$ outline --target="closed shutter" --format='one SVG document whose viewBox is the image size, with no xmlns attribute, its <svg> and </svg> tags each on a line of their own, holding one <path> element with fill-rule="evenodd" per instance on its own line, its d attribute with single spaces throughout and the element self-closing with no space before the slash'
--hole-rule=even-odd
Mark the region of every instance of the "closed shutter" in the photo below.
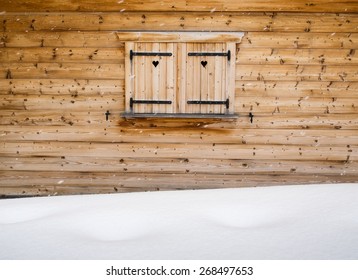
<svg viewBox="0 0 358 280">
<path fill-rule="evenodd" d="M 185 47 L 187 56 L 186 61 L 182 63 L 182 68 L 186 70 L 185 83 L 185 89 L 180 90 L 186 101 L 184 112 L 194 114 L 224 114 L 233 113 L 234 104 L 235 72 L 235 44 L 225 43 L 187 43 Z"/>
<path fill-rule="evenodd" d="M 129 83 L 131 88 L 130 94 L 127 98 L 129 103 L 130 111 L 134 113 L 174 113 L 175 103 L 176 77 L 176 50 L 175 43 L 130 43 L 125 47 L 131 49 L 128 51 L 130 63 Z"/>
<path fill-rule="evenodd" d="M 185 115 L 230 115 L 234 114 L 235 78 L 235 64 L 236 42 L 127 42 L 125 46 L 126 72 L 125 76 L 126 92 L 126 112 L 134 114 L 154 115 L 158 114 Z"/>
</svg>

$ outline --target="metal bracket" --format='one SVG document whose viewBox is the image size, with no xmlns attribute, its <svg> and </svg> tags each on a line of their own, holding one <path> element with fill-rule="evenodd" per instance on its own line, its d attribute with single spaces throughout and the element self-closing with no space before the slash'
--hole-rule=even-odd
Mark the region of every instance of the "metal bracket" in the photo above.
<svg viewBox="0 0 358 280">
<path fill-rule="evenodd" d="M 133 58 L 133 56 L 172 56 L 172 53 L 166 52 L 133 52 L 131 49 L 130 51 L 130 60 L 134 59 Z"/>
<path fill-rule="evenodd" d="M 225 105 L 227 110 L 228 108 L 229 110 L 229 104 L 230 106 L 229 99 L 224 100 L 226 101 L 207 101 L 197 100 L 193 100 L 187 101 L 187 104 L 196 104 L 213 105 Z"/>
<path fill-rule="evenodd" d="M 254 115 L 250 112 L 249 114 L 250 122 L 251 123 L 253 123 L 253 119 Z"/>
<path fill-rule="evenodd" d="M 228 61 L 230 61 L 231 57 L 231 51 L 229 50 L 225 53 L 208 52 L 190 52 L 189 51 L 188 56 L 226 56 L 228 57 Z"/>
<path fill-rule="evenodd" d="M 130 98 L 130 108 L 133 108 L 133 104 L 172 104 L 172 101 L 166 100 L 135 100 L 132 98 Z"/>
<path fill-rule="evenodd" d="M 106 121 L 108 121 L 109 117 L 110 114 L 111 116 L 111 113 L 107 110 L 105 114 L 106 118 Z"/>
</svg>

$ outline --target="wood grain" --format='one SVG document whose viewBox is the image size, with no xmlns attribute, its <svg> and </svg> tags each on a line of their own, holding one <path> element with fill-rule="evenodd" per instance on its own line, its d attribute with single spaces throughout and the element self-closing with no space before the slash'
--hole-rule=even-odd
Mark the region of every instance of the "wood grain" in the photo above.
<svg viewBox="0 0 358 280">
<path fill-rule="evenodd" d="M 150 11 L 142 12 L 129 12 L 125 11 L 120 13 L 106 12 L 94 13 L 90 12 L 52 13 L 20 13 L 15 15 L 7 13 L 1 15 L 0 29 L 8 32 L 31 31 L 97 31 L 140 30 L 153 31 L 153 27 L 161 31 L 203 31 L 203 28 L 213 31 L 229 31 L 258 32 L 262 31 L 273 32 L 332 32 L 333 29 L 337 32 L 357 32 L 357 28 L 358 20 L 355 14 L 347 14 L 299 13 L 257 13 L 230 12 L 226 11 L 218 13 L 217 12 L 209 13 L 200 11 L 186 12 L 173 12 L 167 13 Z M 155 40 L 153 36 L 149 40 Z"/>
<path fill-rule="evenodd" d="M 68 142 L 52 142 L 47 142 L 20 143 L 12 142 L 14 143 L 1 142 L 0 145 L 1 150 L 0 155 L 17 157 L 22 156 L 51 156 L 59 157 L 69 155 L 76 156 L 80 156 L 84 154 L 89 157 L 98 157 L 98 158 L 111 156 L 124 157 L 132 157 L 138 155 L 143 158 L 170 158 L 174 157 L 181 158 L 190 158 L 203 159 L 207 158 L 218 159 L 252 159 L 267 160 L 271 159 L 294 160 L 323 160 L 332 161 L 357 160 L 358 156 L 358 146 L 327 147 L 293 146 L 261 145 L 231 144 L 198 144 L 168 143 L 161 145 L 149 143 L 94 143 L 88 142 L 84 143 Z"/>
<path fill-rule="evenodd" d="M 293 0 L 289 2 L 283 2 L 279 0 L 270 0 L 266 1 L 252 0 L 248 1 L 240 0 L 233 2 L 229 0 L 216 1 L 212 0 L 199 1 L 193 0 L 164 0 L 159 2 L 155 0 L 147 0 L 143 6 L 143 1 L 139 0 L 120 1 L 116 0 L 103 0 L 100 5 L 95 0 L 53 0 L 44 2 L 40 2 L 36 0 L 27 0 L 25 4 L 22 0 L 4 0 L 2 4 L 4 11 L 11 12 L 45 12 L 49 11 L 53 12 L 62 11 L 85 11 L 89 12 L 98 11 L 113 11 L 117 12 L 130 11 L 160 11 L 164 12 L 173 11 L 200 11 L 211 12 L 234 11 L 262 11 L 267 12 L 272 11 L 285 12 L 283 11 L 295 12 L 299 11 L 316 12 L 328 12 L 335 13 L 358 12 L 358 5 L 355 1 L 339 0 L 332 1 L 330 0 L 310 0 L 312 1 Z"/>
<path fill-rule="evenodd" d="M 68 0 L 35 1 L 3 0 L 0 12 L 0 196 L 74 194 L 209 188 L 243 187 L 316 183 L 358 182 L 358 72 L 357 68 L 358 32 L 358 3 L 343 0 L 283 1 L 197 1 L 191 0 L 137 1 L 103 0 L 99 6 L 98 1 Z M 188 105 L 185 101 L 191 98 L 221 99 L 230 97 L 230 113 L 238 114 L 237 118 L 224 119 L 166 118 L 159 117 L 126 119 L 120 114 L 130 111 L 129 99 L 136 92 L 142 98 L 173 99 L 173 106 L 154 105 L 138 107 L 144 112 L 223 113 L 223 108 L 212 105 Z M 167 51 L 173 53 L 172 60 L 165 57 L 142 57 L 139 65 L 130 66 L 129 50 L 135 48 L 147 51 Z M 206 57 L 208 65 L 203 69 L 200 57 L 187 58 L 187 53 L 193 51 L 209 51 L 222 52 L 231 49 L 232 63 L 217 57 Z M 160 64 L 155 68 L 152 63 L 155 58 Z M 135 82 L 135 75 L 142 77 Z"/>
</svg>

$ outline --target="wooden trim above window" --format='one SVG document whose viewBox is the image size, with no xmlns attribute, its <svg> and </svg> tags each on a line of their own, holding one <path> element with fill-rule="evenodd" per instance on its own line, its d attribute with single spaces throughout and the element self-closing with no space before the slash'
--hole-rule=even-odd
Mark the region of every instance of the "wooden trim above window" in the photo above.
<svg viewBox="0 0 358 280">
<path fill-rule="evenodd" d="M 244 35 L 244 32 L 116 32 L 117 37 L 120 41 L 133 42 L 156 42 L 158 43 L 163 42 L 167 43 L 172 42 L 183 42 L 188 43 L 193 42 L 197 43 L 222 42 L 233 42 L 240 43 Z"/>
</svg>

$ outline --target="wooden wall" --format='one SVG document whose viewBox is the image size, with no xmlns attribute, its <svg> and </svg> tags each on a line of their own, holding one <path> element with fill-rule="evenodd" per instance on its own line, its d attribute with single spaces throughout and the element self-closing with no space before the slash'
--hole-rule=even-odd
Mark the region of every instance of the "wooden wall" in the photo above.
<svg viewBox="0 0 358 280">
<path fill-rule="evenodd" d="M 79 0 L 2 0 L 0 8 L 0 195 L 45 195 L 79 193 L 98 193 L 171 189 L 261 186 L 285 184 L 358 182 L 358 2 L 339 0 L 282 1 L 278 0 L 203 1 L 185 0 L 148 1 L 126 0 L 89 1 Z M 234 121 L 160 119 L 126 120 L 119 116 L 124 110 L 124 35 L 120 32 L 132 30 L 181 31 L 241 31 L 246 33 L 237 50 L 235 111 L 241 116 Z M 111 114 L 107 122 L 104 113 L 108 110 Z M 254 116 L 252 124 L 247 114 L 251 112 Z"/>
</svg>

